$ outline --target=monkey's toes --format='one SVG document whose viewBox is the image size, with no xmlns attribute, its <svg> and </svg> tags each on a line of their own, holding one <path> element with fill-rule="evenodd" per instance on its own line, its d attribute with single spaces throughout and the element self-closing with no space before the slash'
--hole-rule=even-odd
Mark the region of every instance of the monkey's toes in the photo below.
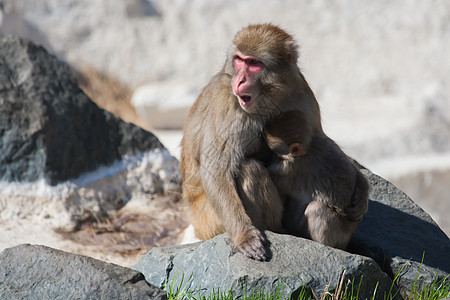
<svg viewBox="0 0 450 300">
<path fill-rule="evenodd" d="M 235 247 L 236 251 L 240 252 L 250 258 L 261 261 L 265 261 L 269 259 L 269 254 L 266 247 L 267 241 L 259 231 L 255 235 Z"/>
</svg>

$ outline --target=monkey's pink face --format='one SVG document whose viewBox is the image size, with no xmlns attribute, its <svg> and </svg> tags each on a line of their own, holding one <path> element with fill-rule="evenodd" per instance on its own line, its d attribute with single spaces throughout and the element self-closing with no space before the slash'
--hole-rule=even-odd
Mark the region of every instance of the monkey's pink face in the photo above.
<svg viewBox="0 0 450 300">
<path fill-rule="evenodd" d="M 264 65 L 261 60 L 256 57 L 250 56 L 246 56 L 238 51 L 235 54 L 233 58 L 233 63 L 235 71 L 235 75 L 232 80 L 232 84 L 233 92 L 237 97 L 241 106 L 244 110 L 248 111 L 257 99 L 260 93 L 257 82 L 257 75 L 264 69 Z"/>
</svg>

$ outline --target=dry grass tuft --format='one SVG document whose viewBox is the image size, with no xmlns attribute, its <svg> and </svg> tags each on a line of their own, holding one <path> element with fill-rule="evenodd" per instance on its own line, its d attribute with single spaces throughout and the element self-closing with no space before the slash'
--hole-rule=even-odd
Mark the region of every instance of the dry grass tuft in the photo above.
<svg viewBox="0 0 450 300">
<path fill-rule="evenodd" d="M 80 87 L 92 101 L 96 103 L 99 107 L 108 111 L 114 114 L 127 122 L 135 124 L 145 129 L 144 124 L 139 118 L 131 102 L 133 91 L 126 85 L 120 82 L 112 76 L 100 72 L 91 66 L 85 65 L 76 73 L 77 75 L 78 83 Z"/>
</svg>

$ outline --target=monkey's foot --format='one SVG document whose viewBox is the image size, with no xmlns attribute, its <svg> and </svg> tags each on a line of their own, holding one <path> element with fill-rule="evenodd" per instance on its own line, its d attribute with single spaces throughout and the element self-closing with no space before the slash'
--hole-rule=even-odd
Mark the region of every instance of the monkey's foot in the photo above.
<svg viewBox="0 0 450 300">
<path fill-rule="evenodd" d="M 258 229 L 254 228 L 247 232 L 247 236 L 243 242 L 235 246 L 235 250 L 245 255 L 250 258 L 261 261 L 265 261 L 269 259 L 269 252 L 267 248 L 268 242 L 262 233 Z"/>
</svg>

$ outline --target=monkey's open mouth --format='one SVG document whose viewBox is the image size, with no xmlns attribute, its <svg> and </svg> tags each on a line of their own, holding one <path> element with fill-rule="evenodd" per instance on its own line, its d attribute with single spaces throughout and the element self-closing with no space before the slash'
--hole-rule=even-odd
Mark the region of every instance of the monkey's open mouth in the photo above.
<svg viewBox="0 0 450 300">
<path fill-rule="evenodd" d="M 247 106 L 251 103 L 252 97 L 248 95 L 243 95 L 239 96 L 239 99 L 242 106 Z"/>
</svg>

